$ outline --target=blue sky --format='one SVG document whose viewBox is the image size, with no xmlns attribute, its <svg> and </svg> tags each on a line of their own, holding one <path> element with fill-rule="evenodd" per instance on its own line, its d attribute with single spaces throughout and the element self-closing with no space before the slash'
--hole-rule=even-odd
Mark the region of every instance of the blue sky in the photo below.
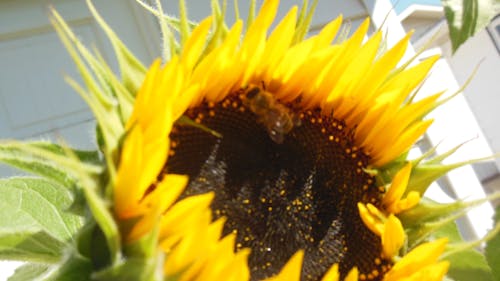
<svg viewBox="0 0 500 281">
<path fill-rule="evenodd" d="M 423 4 L 440 5 L 440 0 L 395 0 L 391 0 L 391 2 L 395 5 L 395 9 L 398 14 L 412 4 Z"/>
</svg>

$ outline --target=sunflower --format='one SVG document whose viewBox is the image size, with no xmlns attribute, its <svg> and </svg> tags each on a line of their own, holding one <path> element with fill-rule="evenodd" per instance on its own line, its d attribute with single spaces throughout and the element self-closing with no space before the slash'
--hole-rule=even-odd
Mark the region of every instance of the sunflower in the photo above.
<svg viewBox="0 0 500 281">
<path fill-rule="evenodd" d="M 442 280 L 450 264 L 439 259 L 447 243 L 446 238 L 424 243 L 407 250 L 407 238 L 398 214 L 413 208 L 420 202 L 419 190 L 407 190 L 413 162 L 404 160 L 407 152 L 431 124 L 433 120 L 424 120 L 425 115 L 438 105 L 440 93 L 415 101 L 413 95 L 437 59 L 433 56 L 411 67 L 396 68 L 408 46 L 409 34 L 388 51 L 381 52 L 382 33 L 377 31 L 364 42 L 369 26 L 368 19 L 347 39 L 333 42 L 342 24 L 341 16 L 328 24 L 316 35 L 298 41 L 297 7 L 292 8 L 274 29 L 270 30 L 279 4 L 278 0 L 268 0 L 244 33 L 242 20 L 238 20 L 217 43 L 212 44 L 211 29 L 215 18 L 210 17 L 202 21 L 186 39 L 182 49 L 163 65 L 157 60 L 147 73 L 126 126 L 126 133 L 114 189 L 114 210 L 119 219 L 139 218 L 127 232 L 126 239 L 132 242 L 159 225 L 159 245 L 166 254 L 164 274 L 184 280 L 262 280 L 417 280 Z M 379 171 L 388 171 L 391 166 L 390 178 L 378 176 Z"/>
<path fill-rule="evenodd" d="M 230 27 L 224 22 L 225 5 L 221 8 L 216 0 L 212 1 L 212 15 L 199 23 L 188 22 L 184 0 L 180 0 L 180 19 L 164 15 L 159 0 L 154 8 L 136 0 L 158 18 L 163 40 L 162 58 L 154 61 L 148 69 L 140 63 L 99 14 L 91 2 L 86 0 L 90 11 L 111 42 L 117 56 L 120 75 L 115 74 L 96 49 L 90 50 L 82 43 L 59 14 L 52 9 L 51 21 L 80 72 L 85 88 L 70 78 L 65 78 L 88 104 L 96 119 L 96 151 L 83 151 L 49 142 L 31 141 L 0 141 L 0 160 L 41 176 L 37 178 L 16 177 L 0 181 L 3 197 L 0 242 L 0 257 L 33 262 L 16 270 L 12 279 L 75 280 L 348 280 L 449 280 L 492 279 L 499 274 L 500 217 L 496 217 L 497 224 L 485 237 L 475 241 L 463 241 L 455 224 L 470 208 L 500 197 L 500 193 L 472 202 L 437 203 L 424 196 L 429 185 L 450 170 L 482 160 L 476 159 L 450 164 L 442 164 L 459 146 L 439 156 L 432 147 L 418 158 L 409 159 L 409 151 L 433 123 L 426 115 L 456 95 L 422 94 L 418 91 L 438 57 L 403 62 L 411 33 L 388 49 L 379 30 L 368 36 L 369 24 L 368 18 L 347 38 L 341 16 L 327 24 L 316 34 L 306 37 L 316 2 L 307 10 L 307 0 L 302 8 L 292 7 L 283 19 L 275 20 L 279 0 L 265 0 L 255 17 L 253 0 L 245 26 L 236 7 L 236 22 Z M 484 254 L 473 249 L 487 241 Z"/>
</svg>

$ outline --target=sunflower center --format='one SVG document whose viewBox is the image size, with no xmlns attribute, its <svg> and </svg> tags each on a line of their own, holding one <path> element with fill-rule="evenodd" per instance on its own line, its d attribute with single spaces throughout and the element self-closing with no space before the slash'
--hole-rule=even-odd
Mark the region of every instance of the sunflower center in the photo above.
<svg viewBox="0 0 500 281">
<path fill-rule="evenodd" d="M 389 262 L 382 259 L 380 239 L 369 231 L 360 219 L 357 207 L 358 202 L 379 204 L 382 193 L 376 186 L 372 177 L 362 169 L 368 166 L 369 157 L 354 145 L 353 133 L 342 120 L 322 115 L 319 109 L 299 110 L 292 104 L 282 104 L 272 98 L 271 94 L 255 89 L 243 94 L 239 92 L 232 93 L 219 103 L 204 103 L 187 111 L 186 115 L 202 125 L 219 133 L 221 138 L 197 127 L 176 125 L 171 134 L 172 145 L 166 170 L 170 173 L 188 174 L 190 181 L 183 197 L 213 191 L 216 196 L 211 206 L 215 218 L 227 217 L 224 234 L 237 232 L 237 249 L 248 247 L 252 250 L 249 260 L 252 279 L 257 280 L 276 274 L 296 251 L 303 249 L 305 254 L 302 272 L 303 280 L 318 280 L 333 264 L 338 263 L 342 277 L 355 265 L 367 279 L 378 279 L 389 266 Z"/>
</svg>

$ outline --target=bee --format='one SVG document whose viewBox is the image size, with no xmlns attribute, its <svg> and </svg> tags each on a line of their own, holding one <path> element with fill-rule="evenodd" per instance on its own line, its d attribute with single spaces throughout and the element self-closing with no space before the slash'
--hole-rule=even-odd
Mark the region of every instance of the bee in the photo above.
<svg viewBox="0 0 500 281">
<path fill-rule="evenodd" d="M 286 106 L 277 101 L 273 94 L 258 86 L 251 86 L 244 92 L 242 100 L 244 105 L 257 116 L 257 120 L 265 127 L 271 139 L 275 142 L 279 144 L 283 143 L 286 134 L 288 134 L 294 127 L 300 125 L 300 118 L 295 114 Z"/>
</svg>

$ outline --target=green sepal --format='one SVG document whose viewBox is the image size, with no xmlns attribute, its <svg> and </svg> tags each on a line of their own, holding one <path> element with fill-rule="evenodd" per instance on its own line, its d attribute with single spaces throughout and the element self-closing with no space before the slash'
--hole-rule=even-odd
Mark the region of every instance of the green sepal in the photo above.
<svg viewBox="0 0 500 281">
<path fill-rule="evenodd" d="M 102 164 L 102 160 L 100 155 L 98 151 L 94 150 L 85 150 L 69 149 L 81 162 L 85 163 L 98 165 Z M 27 142 L 32 146 L 52 152 L 59 155 L 67 155 L 68 148 L 62 146 L 54 143 L 42 141 L 35 141 L 31 142 Z"/>
<path fill-rule="evenodd" d="M 158 270 L 158 261 L 161 258 L 141 258 L 131 257 L 111 267 L 101 271 L 97 272 L 92 275 L 93 280 L 112 281 L 134 281 L 138 280 L 145 281 L 158 281 L 162 280 L 161 271 Z"/>
<path fill-rule="evenodd" d="M 159 224 L 155 224 L 153 228 L 146 234 L 144 234 L 141 238 L 126 245 L 124 249 L 125 254 L 129 257 L 155 258 L 157 255 L 159 247 L 158 248 L 159 234 Z"/>
<path fill-rule="evenodd" d="M 145 67 L 133 54 L 119 38 L 109 25 L 104 20 L 97 11 L 91 1 L 87 0 L 87 4 L 90 11 L 104 32 L 105 32 L 113 47 L 116 55 L 122 78 L 123 84 L 127 90 L 135 95 L 142 84 L 147 70 Z"/>
<path fill-rule="evenodd" d="M 101 152 L 106 150 L 106 144 L 104 138 L 103 132 L 101 126 L 98 124 L 96 124 L 95 127 L 95 135 L 96 143 Z M 118 148 L 117 150 L 119 150 Z M 119 148 L 119 145 L 118 146 Z"/>
<path fill-rule="evenodd" d="M 199 129 L 212 135 L 218 138 L 222 138 L 224 136 L 218 132 L 212 129 L 211 129 L 204 125 L 196 122 L 184 115 L 178 118 L 175 124 L 181 126 L 190 126 Z"/>
<path fill-rule="evenodd" d="M 500 233 L 495 234 L 486 244 L 485 251 L 485 256 L 487 261 L 491 268 L 494 281 L 500 281 Z M 494 220 L 496 224 L 500 224 L 500 206 L 498 206 L 495 211 Z"/>
<path fill-rule="evenodd" d="M 245 33 L 247 33 L 248 29 L 252 24 L 254 22 L 256 11 L 256 0 L 250 0 L 248 11 L 245 27 Z"/>
<path fill-rule="evenodd" d="M 430 185 L 438 179 L 453 170 L 467 165 L 487 160 L 493 159 L 497 156 L 493 155 L 488 157 L 474 159 L 450 164 L 443 164 L 442 162 L 452 155 L 469 141 L 461 143 L 441 154 L 433 156 L 435 153 L 439 144 L 430 149 L 421 156 L 415 159 L 411 160 L 412 166 L 412 170 L 405 194 L 407 194 L 412 191 L 417 191 L 420 195 L 424 194 Z"/>
<path fill-rule="evenodd" d="M 161 37 L 162 42 L 161 47 L 162 58 L 163 62 L 167 62 L 175 55 L 175 51 L 178 49 L 176 45 L 177 43 L 175 37 L 172 33 L 171 29 L 169 28 L 168 21 L 165 17 L 163 10 L 162 5 L 160 0 L 156 0 L 156 9 L 153 8 L 145 3 L 141 0 L 137 0 L 137 2 L 148 10 L 156 16 L 160 27 Z"/>
<path fill-rule="evenodd" d="M 411 249 L 418 245 L 422 243 L 431 236 L 437 231 L 446 225 L 450 223 L 454 223 L 455 220 L 464 214 L 458 214 L 456 215 L 451 215 L 448 217 L 435 221 L 423 222 L 416 225 L 412 227 L 405 226 L 405 231 L 407 235 L 407 248 Z"/>
<path fill-rule="evenodd" d="M 17 281 L 36 280 L 40 280 L 43 276 L 47 274 L 49 269 L 49 265 L 43 264 L 32 263 L 28 263 L 16 268 L 16 269 L 13 275 L 12 275 L 6 280 L 9 281 Z"/>
<path fill-rule="evenodd" d="M 106 156 L 116 149 L 116 142 L 123 132 L 123 124 L 120 110 L 117 102 L 114 96 L 118 91 L 112 92 L 109 85 L 102 76 L 103 70 L 99 67 L 100 63 L 83 45 L 68 25 L 57 11 L 53 10 L 50 20 L 61 40 L 74 62 L 87 89 L 85 89 L 74 80 L 69 77 L 65 77 L 66 82 L 73 88 L 88 105 L 92 111 L 98 123 L 103 129 L 103 138 L 106 144 L 106 149 L 103 151 Z"/>
<path fill-rule="evenodd" d="M 160 0 L 156 0 L 154 1 L 156 8 L 144 2 L 144 0 L 135 0 L 139 4 L 157 18 L 160 28 L 162 40 L 162 54 L 163 62 L 168 62 L 170 58 L 179 54 L 181 50 L 180 44 L 177 39 L 172 30 L 176 31 L 180 33 L 182 20 L 165 14 L 163 11 L 162 5 Z M 192 30 L 192 29 L 196 28 L 197 24 L 196 22 L 187 20 L 188 29 Z M 237 9 L 236 1 L 235 3 L 235 9 Z"/>
<path fill-rule="evenodd" d="M 493 159 L 496 157 L 492 156 L 468 160 L 466 161 L 449 164 L 439 163 L 455 152 L 462 144 L 459 145 L 448 152 L 437 156 L 422 163 L 420 158 L 415 160 L 405 194 L 407 194 L 412 191 L 416 191 L 420 194 L 424 194 L 430 185 L 438 179 L 453 170 L 464 166 L 483 161 Z"/>
<path fill-rule="evenodd" d="M 125 125 L 132 112 L 135 99 L 134 100 L 135 93 L 130 92 L 120 80 L 114 73 L 104 59 L 97 49 L 94 49 L 96 59 L 91 56 L 86 60 L 89 62 L 95 64 L 94 71 L 97 75 L 96 76 L 102 79 L 101 84 L 107 86 L 107 90 L 108 94 L 114 96 L 118 100 L 120 114 L 123 125 L 124 123 Z"/>
<path fill-rule="evenodd" d="M 88 258 L 81 255 L 74 248 L 70 248 L 68 252 L 66 253 L 65 258 L 60 264 L 54 265 L 49 269 L 50 274 L 40 279 L 50 281 L 54 280 L 61 281 L 86 281 L 91 280 L 92 267 L 92 263 Z"/>
<path fill-rule="evenodd" d="M 87 168 L 90 173 L 98 173 L 101 169 L 101 160 L 98 151 L 88 151 L 69 149 L 53 143 L 41 141 L 23 142 L 8 141 L 0 143 L 0 161 L 25 171 L 45 177 L 73 190 L 76 184 L 75 178 L 71 168 L 75 163 L 65 165 L 58 161 L 54 161 L 54 158 L 64 158 L 68 150 L 75 155 L 79 162 L 77 164 Z"/>
<path fill-rule="evenodd" d="M 420 194 L 424 194 L 430 185 L 434 182 L 441 177 L 445 175 L 452 170 L 466 165 L 477 161 L 473 160 L 469 161 L 451 164 L 444 164 L 422 163 L 413 167 L 411 173 L 409 181 L 407 186 L 406 193 L 407 194 L 412 191 L 416 191 Z"/>
<path fill-rule="evenodd" d="M 158 242 L 158 238 L 159 232 L 157 226 L 151 231 L 144 235 L 138 240 L 125 245 L 124 246 L 124 258 L 118 261 L 111 266 L 101 270 L 93 274 L 93 278 L 96 280 L 106 280 L 115 281 L 128 280 L 132 281 L 136 280 L 153 281 L 158 281 L 163 280 L 163 255 L 162 251 L 159 251 Z"/>
<path fill-rule="evenodd" d="M 296 44 L 302 41 L 305 37 L 309 31 L 312 20 L 316 7 L 318 3 L 318 0 L 313 0 L 311 6 L 307 12 L 308 13 L 306 13 L 308 2 L 308 0 L 304 0 L 301 8 L 299 14 L 299 18 L 297 23 L 297 27 L 295 32 L 293 40 L 293 44 Z"/>
<path fill-rule="evenodd" d="M 405 152 L 389 163 L 384 166 L 380 168 L 376 169 L 377 180 L 377 184 L 380 186 L 384 186 L 387 184 L 391 183 L 393 179 L 397 172 L 399 172 L 407 163 L 408 152 Z"/>
<path fill-rule="evenodd" d="M 223 6 L 221 8 L 218 0 L 212 0 L 211 3 L 212 10 L 212 14 L 214 17 L 214 30 L 211 34 L 203 54 L 207 54 L 218 46 L 224 39 L 228 32 L 228 28 L 225 22 L 225 15 L 227 7 L 227 1 L 223 1 Z"/>
<path fill-rule="evenodd" d="M 93 179 L 88 177 L 84 174 L 81 174 L 79 179 L 81 183 L 87 204 L 93 216 L 103 233 L 106 240 L 106 243 L 110 253 L 110 258 L 112 262 L 117 262 L 121 257 L 121 237 L 118 226 L 110 209 L 109 201 L 102 196 L 103 192 L 97 182 Z"/>
<path fill-rule="evenodd" d="M 435 164 L 439 164 L 447 158 L 452 155 L 459 149 L 469 141 L 465 141 L 467 142 L 460 143 L 460 144 L 441 154 L 437 155 L 436 151 L 439 146 L 440 146 L 441 142 L 440 142 L 436 145 L 432 147 L 419 157 L 411 160 L 414 167 L 415 166 L 416 166 L 422 162 Z"/>
<path fill-rule="evenodd" d="M 468 202 L 460 201 L 458 200 L 452 203 L 438 203 L 424 197 L 417 206 L 398 214 L 398 218 L 400 219 L 406 230 L 408 238 L 408 243 L 410 247 L 420 243 L 430 236 L 434 235 L 434 233 L 439 232 L 442 227 L 447 225 L 466 214 L 467 211 L 482 204 L 499 197 L 500 193 L 498 193 L 485 198 Z"/>
<path fill-rule="evenodd" d="M 405 227 L 417 227 L 419 224 L 432 221 L 437 221 L 452 214 L 456 213 L 467 208 L 467 204 L 460 201 L 456 201 L 452 203 L 444 204 L 446 203 L 438 203 L 425 197 L 420 200 L 418 205 L 408 210 L 402 212 L 397 215 Z"/>
<path fill-rule="evenodd" d="M 103 232 L 93 220 L 90 220 L 82 229 L 79 233 L 76 242 L 76 248 L 79 254 L 89 259 L 92 264 L 93 270 L 98 270 L 106 267 L 111 265 L 111 255 L 107 243 L 106 238 Z"/>
<path fill-rule="evenodd" d="M 34 156 L 30 154 L 26 154 L 21 151 L 14 149 L 6 149 L 0 146 L 0 161 L 7 164 L 11 166 L 30 173 L 35 174 L 54 181 L 59 183 L 69 188 L 74 189 L 75 179 L 66 172 L 61 170 L 59 166 L 55 165 L 52 163 L 48 162 L 44 159 Z"/>
</svg>

